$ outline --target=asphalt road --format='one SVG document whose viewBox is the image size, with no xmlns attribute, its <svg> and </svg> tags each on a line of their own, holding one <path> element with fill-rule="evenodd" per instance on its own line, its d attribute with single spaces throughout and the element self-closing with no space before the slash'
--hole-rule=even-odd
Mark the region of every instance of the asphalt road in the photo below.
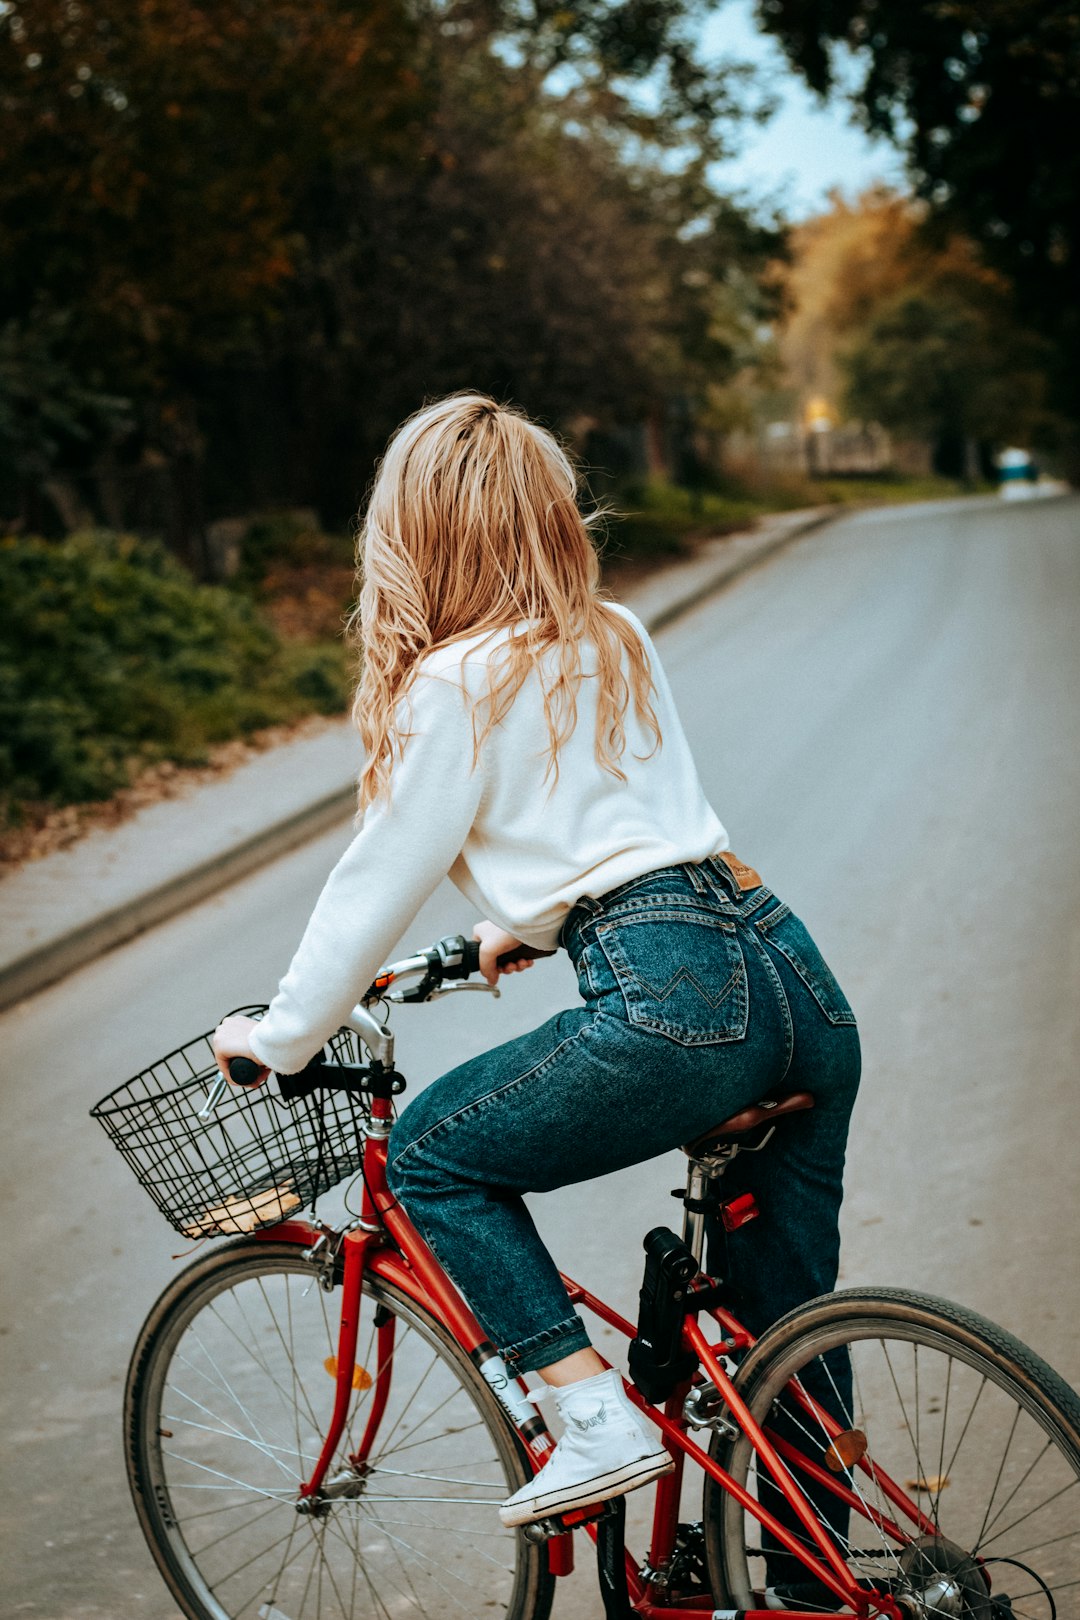
<svg viewBox="0 0 1080 1620">
<path fill-rule="evenodd" d="M 739 851 L 809 922 L 860 1014 L 866 1067 L 851 1149 L 843 1281 L 910 1284 L 960 1299 L 1006 1325 L 1080 1385 L 1080 1269 L 1076 1259 L 1080 1134 L 1080 499 L 1012 506 L 943 506 L 870 512 L 807 538 L 662 634 L 661 647 L 708 790 Z M 118 1408 L 129 1348 L 180 1247 L 87 1115 L 89 1105 L 122 1079 L 215 1021 L 221 1010 L 271 993 L 346 829 L 323 838 L 0 1017 L 3 1064 L 3 1220 L 7 1238 L 0 1337 L 4 1512 L 0 1614 L 59 1620 L 174 1620 L 175 1612 L 140 1540 L 123 1480 Z M 639 1282 L 639 1235 L 671 1214 L 672 1159 L 537 1202 L 541 1226 L 562 1264 L 629 1311 Z M 397 1015 L 399 1065 L 419 1084 L 471 1052 L 533 1025 L 575 994 L 565 958 L 509 982 L 500 1002 L 469 996 Z M 410 946 L 472 924 L 469 908 L 447 884 L 408 933 Z M 580 1574 L 556 1598 L 555 1620 L 583 1620 L 599 1611 L 591 1575 Z"/>
</svg>

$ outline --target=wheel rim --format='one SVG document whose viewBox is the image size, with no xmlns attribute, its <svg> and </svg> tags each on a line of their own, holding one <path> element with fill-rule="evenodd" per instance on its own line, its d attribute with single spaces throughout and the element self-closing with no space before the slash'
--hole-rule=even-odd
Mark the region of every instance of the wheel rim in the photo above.
<svg viewBox="0 0 1080 1620">
<path fill-rule="evenodd" d="M 299 1485 L 314 1467 L 333 1404 L 336 1381 L 326 1364 L 336 1353 L 338 1308 L 303 1261 L 265 1265 L 255 1259 L 198 1289 L 168 1324 L 147 1378 L 143 1412 L 144 1449 L 157 1535 L 196 1604 L 215 1620 L 344 1620 L 363 1614 L 387 1620 L 413 1620 L 416 1616 L 517 1612 L 525 1573 L 520 1538 L 500 1525 L 495 1508 L 523 1479 L 512 1442 L 486 1393 L 454 1359 L 424 1316 L 390 1289 L 363 1298 L 356 1364 L 357 1389 L 347 1427 L 328 1474 L 343 1490 L 319 1517 L 296 1512 Z M 395 1317 L 389 1397 L 363 1479 L 349 1468 L 348 1455 L 359 1447 L 378 1381 L 376 1307 Z"/>
<path fill-rule="evenodd" d="M 1080 1616 L 1080 1463 L 1073 1442 L 1026 1384 L 992 1358 L 942 1331 L 877 1317 L 808 1330 L 763 1366 L 749 1399 L 755 1417 L 777 1427 L 860 1499 L 845 1528 L 837 1522 L 833 1539 L 852 1572 L 866 1582 L 890 1581 L 929 1620 L 961 1615 L 966 1620 L 1060 1620 Z M 732 1603 L 751 1608 L 765 1585 L 785 1580 L 783 1565 L 765 1555 L 757 1523 L 726 1494 L 721 1509 L 725 1566 Z M 864 1434 L 868 1446 L 862 1462 L 845 1465 L 820 1420 L 791 1400 L 786 1387 L 795 1376 L 832 1410 L 850 1433 Z M 783 1498 L 767 1469 L 754 1465 L 749 1442 L 741 1437 L 732 1447 L 729 1470 L 774 1512 Z M 837 1604 L 814 1592 L 807 1571 L 796 1569 L 798 1606 L 826 1612 Z M 887 1495 L 886 1477 L 917 1502 L 930 1525 L 919 1528 Z M 847 1345 L 851 1360 L 851 1392 L 848 1398 L 837 1360 Z M 906 1548 L 879 1521 L 886 1516 L 912 1540 Z"/>
</svg>

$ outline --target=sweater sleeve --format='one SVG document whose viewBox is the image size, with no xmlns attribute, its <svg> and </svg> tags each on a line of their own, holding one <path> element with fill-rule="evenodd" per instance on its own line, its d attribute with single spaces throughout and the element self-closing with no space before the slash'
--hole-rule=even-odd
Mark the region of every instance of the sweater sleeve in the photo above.
<svg viewBox="0 0 1080 1620">
<path fill-rule="evenodd" d="M 473 737 L 468 693 L 454 681 L 421 673 L 409 690 L 405 723 L 410 734 L 392 770 L 391 793 L 369 805 L 358 833 L 327 880 L 291 964 L 266 1014 L 252 1032 L 251 1049 L 259 1060 L 281 1074 L 297 1072 L 339 1027 L 386 960 L 388 952 L 458 857 L 476 817 L 483 791 L 483 762 L 472 765 Z"/>
</svg>

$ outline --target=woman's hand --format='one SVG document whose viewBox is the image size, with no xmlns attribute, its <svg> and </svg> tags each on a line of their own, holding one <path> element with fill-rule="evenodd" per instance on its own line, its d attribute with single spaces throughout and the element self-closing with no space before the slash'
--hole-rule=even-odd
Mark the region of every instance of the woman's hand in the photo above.
<svg viewBox="0 0 1080 1620">
<path fill-rule="evenodd" d="M 231 1058 L 244 1057 L 258 1065 L 262 1071 L 260 1085 L 270 1072 L 255 1055 L 249 1044 L 249 1032 L 256 1026 L 256 1020 L 241 1014 L 232 1014 L 223 1020 L 212 1037 L 212 1045 L 221 1073 L 229 1079 L 228 1063 Z"/>
<path fill-rule="evenodd" d="M 472 936 L 480 942 L 480 971 L 489 984 L 494 985 L 500 974 L 515 972 L 531 967 L 538 957 L 554 955 L 554 951 L 542 951 L 529 946 L 493 923 L 487 920 L 476 923 Z"/>
</svg>

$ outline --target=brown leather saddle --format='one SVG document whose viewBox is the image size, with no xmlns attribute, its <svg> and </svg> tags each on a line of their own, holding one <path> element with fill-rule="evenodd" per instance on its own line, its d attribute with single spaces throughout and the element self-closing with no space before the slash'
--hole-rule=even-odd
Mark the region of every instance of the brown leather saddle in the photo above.
<svg viewBox="0 0 1080 1620">
<path fill-rule="evenodd" d="M 748 1106 L 702 1133 L 684 1145 L 682 1150 L 692 1159 L 703 1159 L 721 1150 L 741 1146 L 750 1147 L 752 1136 L 763 1129 L 770 1132 L 779 1120 L 789 1115 L 812 1108 L 814 1104 L 814 1097 L 809 1091 L 801 1090 L 792 1092 L 776 1092 L 753 1105 Z"/>
</svg>

